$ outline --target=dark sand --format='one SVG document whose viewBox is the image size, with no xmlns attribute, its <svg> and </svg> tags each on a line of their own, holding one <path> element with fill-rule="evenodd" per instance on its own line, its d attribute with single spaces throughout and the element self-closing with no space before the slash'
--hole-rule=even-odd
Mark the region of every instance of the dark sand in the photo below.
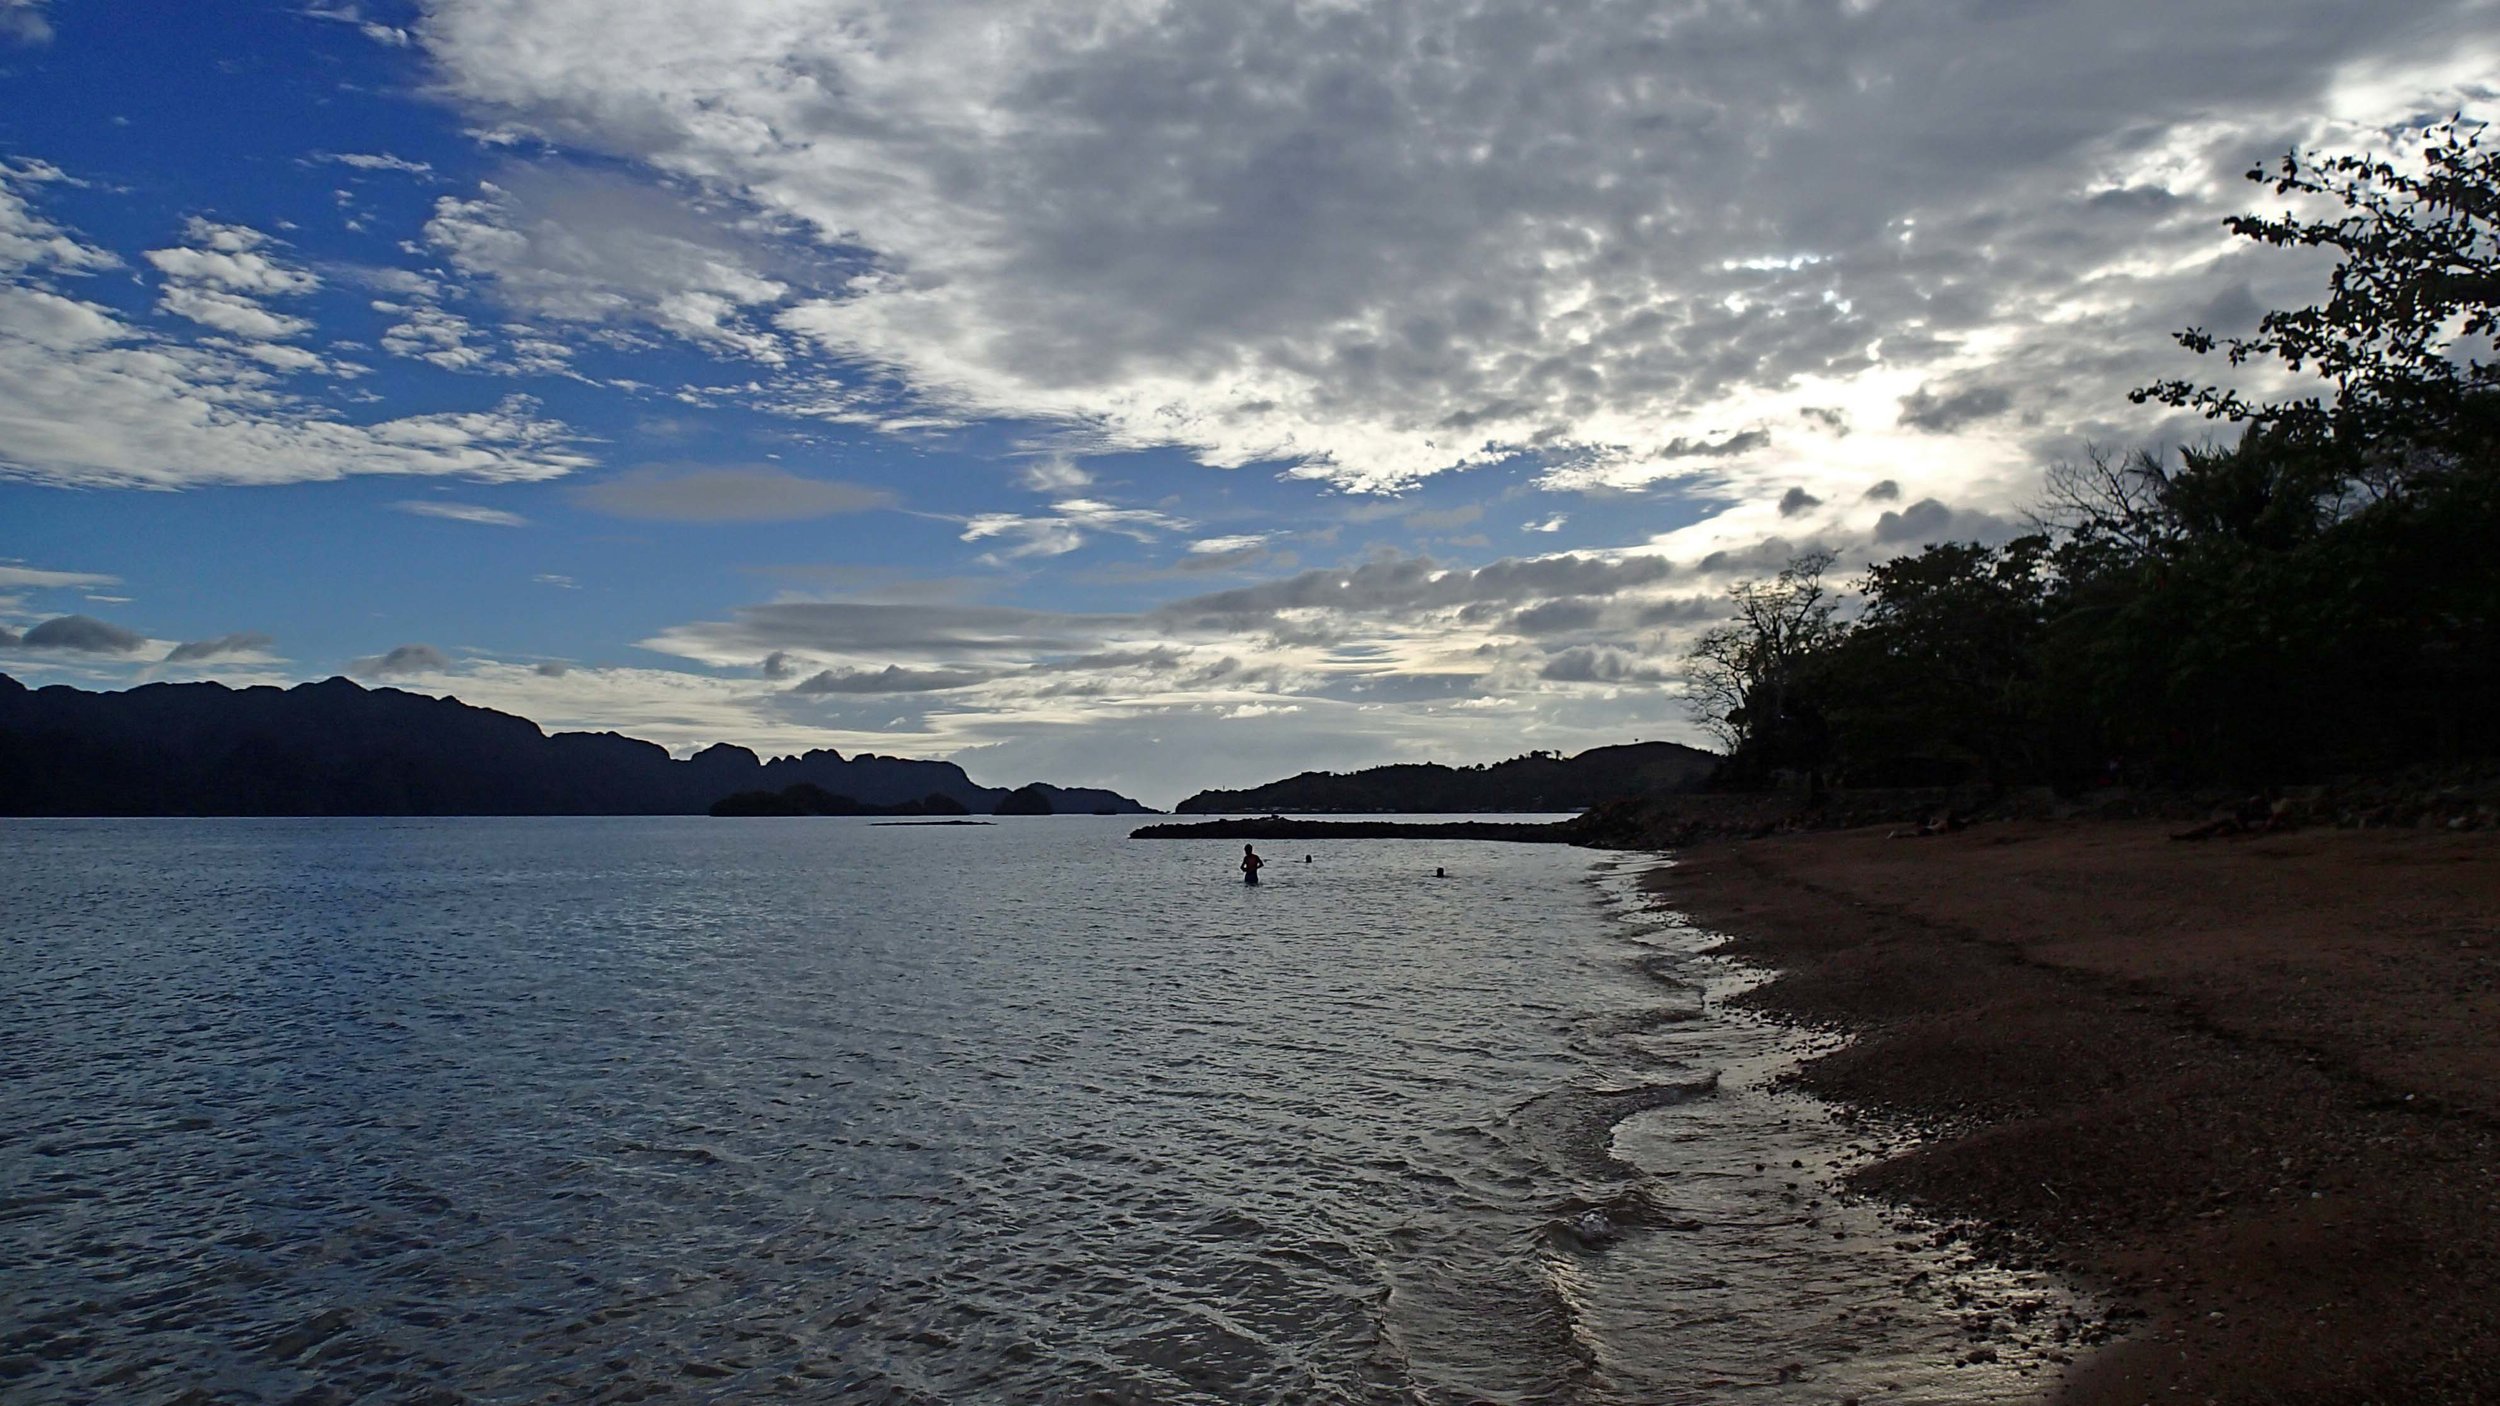
<svg viewBox="0 0 2500 1406">
<path fill-rule="evenodd" d="M 1668 903 L 1736 939 L 1729 951 L 1786 973 L 1747 1000 L 1792 1018 L 1861 1032 L 1851 1047 L 1808 1065 L 1799 1078 L 1813 1092 L 1926 1129 L 1929 1139 L 1850 1178 L 1852 1188 L 1959 1220 L 2009 1254 L 2058 1267 L 2144 1314 L 2122 1338 L 2081 1358 L 2058 1400 L 2069 1403 L 2500 1403 L 2500 835 L 2322 829 L 2268 837 L 2174 843 L 2158 823 L 2008 822 L 1929 839 L 1889 840 L 1881 828 L 1697 848 L 1651 879 Z"/>
</svg>

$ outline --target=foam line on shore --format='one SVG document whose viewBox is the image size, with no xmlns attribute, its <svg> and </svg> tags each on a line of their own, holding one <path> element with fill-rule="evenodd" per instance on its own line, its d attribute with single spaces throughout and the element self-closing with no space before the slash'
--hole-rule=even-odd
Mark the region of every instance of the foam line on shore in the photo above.
<svg viewBox="0 0 2500 1406">
<path fill-rule="evenodd" d="M 1960 1228 L 1848 1190 L 1847 1177 L 1906 1146 L 1910 1132 L 1801 1091 L 1793 1081 L 1805 1061 L 1846 1046 L 1847 1035 L 1778 1021 L 1739 1000 L 1778 979 L 1774 970 L 1723 953 L 1725 937 L 1656 902 L 1646 880 L 1674 859 L 1601 862 L 1592 877 L 1632 951 L 1626 960 L 1652 982 L 1687 996 L 1684 1019 L 1616 1023 L 1643 1059 L 1676 1065 L 1708 1093 L 1630 1107 L 1604 1122 L 1605 1162 L 1633 1178 L 1605 1200 L 1559 1211 L 1549 1253 L 1568 1261 L 1578 1311 L 1593 1315 L 1589 1339 L 1602 1345 L 1600 1373 L 1621 1383 L 1640 1378 L 1641 1316 L 1724 1315 L 1745 1321 L 1745 1338 L 1786 1344 L 1773 1361 L 1729 1360 L 1727 1381 L 1772 1401 L 1828 1401 L 1853 1396 L 2026 1403 L 2052 1391 L 2077 1347 L 2109 1333 L 2100 1305 L 2051 1275 L 2001 1263 L 1967 1241 Z"/>
</svg>

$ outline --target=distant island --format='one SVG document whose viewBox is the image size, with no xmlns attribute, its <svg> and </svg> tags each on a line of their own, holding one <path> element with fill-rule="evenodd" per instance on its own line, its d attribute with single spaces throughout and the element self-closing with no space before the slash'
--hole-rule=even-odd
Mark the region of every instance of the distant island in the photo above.
<svg viewBox="0 0 2500 1406">
<path fill-rule="evenodd" d="M 978 785 L 954 763 L 822 750 L 767 761 L 745 748 L 721 743 L 678 761 L 659 745 L 609 732 L 548 734 L 528 719 L 443 698 L 333 679 L 294 686 L 233 689 L 218 683 L 152 684 L 119 692 L 90 692 L 59 685 L 35 689 L 0 673 L 0 815 L 704 815 L 732 798 L 810 790 L 792 804 L 834 807 L 736 813 L 919 815 L 1014 814 L 1152 814 L 1151 808 L 1110 790 L 1031 784 L 1014 790 Z"/>
<path fill-rule="evenodd" d="M 1147 825 L 1130 832 L 1131 839 L 1318 840 L 1412 838 L 1546 843 L 1587 843 L 1592 830 L 1581 819 L 1545 822 L 1448 822 L 1326 821 L 1272 816 Z"/>
<path fill-rule="evenodd" d="M 1246 790 L 1205 790 L 1178 803 L 1174 813 L 1526 813 L 1576 811 L 1630 796 L 1680 792 L 1696 788 L 1723 760 L 1717 754 L 1671 742 L 1647 742 L 1597 748 L 1569 757 L 1538 751 L 1492 765 L 1453 767 L 1433 763 L 1385 765 L 1348 773 L 1311 772 Z"/>
<path fill-rule="evenodd" d="M 707 812 L 714 817 L 835 816 L 966 816 L 972 812 L 963 802 L 937 791 L 923 798 L 889 805 L 861 802 L 849 796 L 834 794 L 813 783 L 801 782 L 778 791 L 750 791 L 733 794 L 713 803 Z"/>
</svg>

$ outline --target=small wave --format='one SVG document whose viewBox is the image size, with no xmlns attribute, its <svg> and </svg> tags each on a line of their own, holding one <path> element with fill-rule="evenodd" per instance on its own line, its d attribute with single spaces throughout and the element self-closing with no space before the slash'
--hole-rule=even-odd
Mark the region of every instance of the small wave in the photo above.
<svg viewBox="0 0 2500 1406">
<path fill-rule="evenodd" d="M 1682 1209 L 1662 1203 L 1662 1191 L 1652 1182 L 1643 1181 L 1601 1198 L 1567 1197 L 1555 1206 L 1546 1226 L 1545 1242 L 1560 1249 L 1597 1250 L 1611 1246 L 1633 1231 L 1697 1232 L 1705 1227 L 1705 1220 Z"/>
<path fill-rule="evenodd" d="M 1603 1012 L 1583 1018 L 1578 1026 L 1583 1033 L 1601 1040 L 1643 1035 L 1705 1019 L 1706 1013 L 1697 1003 L 1657 1006 L 1631 1011 Z"/>
<path fill-rule="evenodd" d="M 1718 1091 L 1719 1076 L 1715 1073 L 1699 1080 L 1642 1084 L 1620 1089 L 1573 1088 L 1553 1090 L 1529 1099 L 1512 1109 L 1504 1125 L 1559 1169 L 1601 1176 L 1617 1176 L 1637 1170 L 1617 1158 L 1611 1146 L 1614 1127 L 1634 1115 L 1710 1097 Z"/>
</svg>

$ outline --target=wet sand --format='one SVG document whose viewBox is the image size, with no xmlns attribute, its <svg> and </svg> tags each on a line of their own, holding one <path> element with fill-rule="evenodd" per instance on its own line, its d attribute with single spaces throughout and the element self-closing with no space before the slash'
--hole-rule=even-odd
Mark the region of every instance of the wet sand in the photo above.
<svg viewBox="0 0 2500 1406">
<path fill-rule="evenodd" d="M 1734 938 L 1730 953 L 1784 973 L 1746 1000 L 1788 1018 L 1857 1031 L 1860 1039 L 1797 1076 L 1808 1090 L 1926 1134 L 1911 1150 L 1852 1174 L 1850 1188 L 1958 1221 L 2002 1254 L 2059 1270 L 2115 1296 L 2131 1330 L 2079 1360 L 2058 1402 L 2440 1403 L 2500 1401 L 2500 835 L 2329 829 L 2181 844 L 2160 823 L 2006 822 L 1923 840 L 1889 840 L 1882 828 L 1703 846 L 1650 877 L 1662 900 Z"/>
</svg>

